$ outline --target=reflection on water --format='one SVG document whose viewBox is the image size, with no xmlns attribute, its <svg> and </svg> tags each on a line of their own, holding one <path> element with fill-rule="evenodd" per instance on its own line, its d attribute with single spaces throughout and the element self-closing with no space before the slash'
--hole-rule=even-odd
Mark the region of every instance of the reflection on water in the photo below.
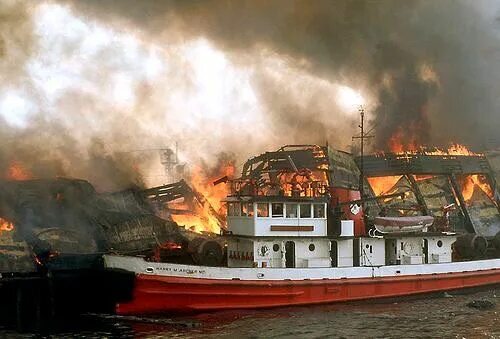
<svg viewBox="0 0 500 339">
<path fill-rule="evenodd" d="M 410 300 L 366 302 L 352 304 L 337 304 L 303 307 L 295 307 L 256 311 L 237 311 L 219 312 L 186 317 L 131 319 L 86 317 L 73 328 L 51 335 L 52 338 L 99 338 L 103 337 L 114 338 L 134 337 L 157 338 L 286 338 L 376 337 L 385 338 L 433 337 L 446 338 L 500 338 L 500 287 L 465 293 L 447 293 Z M 490 300 L 496 304 L 493 308 L 486 310 L 473 309 L 466 306 L 471 300 Z M 14 333 L 0 330 L 0 337 L 12 337 Z M 15 334 L 16 337 L 28 338 L 33 336 Z"/>
</svg>

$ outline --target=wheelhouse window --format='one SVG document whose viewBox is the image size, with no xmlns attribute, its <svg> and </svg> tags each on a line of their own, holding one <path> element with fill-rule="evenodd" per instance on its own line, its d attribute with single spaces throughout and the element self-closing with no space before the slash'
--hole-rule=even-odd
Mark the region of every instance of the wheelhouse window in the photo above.
<svg viewBox="0 0 500 339">
<path fill-rule="evenodd" d="M 286 217 L 289 218 L 297 218 L 298 216 L 297 212 L 298 210 L 298 205 L 296 204 L 286 204 Z"/>
<path fill-rule="evenodd" d="M 272 217 L 283 217 L 284 204 L 282 203 L 272 203 Z"/>
<path fill-rule="evenodd" d="M 252 217 L 254 216 L 254 205 L 253 203 L 249 203 L 248 202 L 247 207 L 248 205 L 247 216 Z"/>
<path fill-rule="evenodd" d="M 324 204 L 314 204 L 313 207 L 314 214 L 314 218 L 325 218 L 325 208 Z"/>
<path fill-rule="evenodd" d="M 268 203 L 257 203 L 257 216 L 260 217 L 269 217 L 269 207 Z"/>
<path fill-rule="evenodd" d="M 240 214 L 240 203 L 228 203 L 228 216 L 239 216 Z"/>
<path fill-rule="evenodd" d="M 300 218 L 311 218 L 311 204 L 300 204 Z"/>
<path fill-rule="evenodd" d="M 253 210 L 253 204 L 251 203 L 242 203 L 241 206 L 241 216 L 246 216 L 251 217 L 254 215 Z"/>
</svg>

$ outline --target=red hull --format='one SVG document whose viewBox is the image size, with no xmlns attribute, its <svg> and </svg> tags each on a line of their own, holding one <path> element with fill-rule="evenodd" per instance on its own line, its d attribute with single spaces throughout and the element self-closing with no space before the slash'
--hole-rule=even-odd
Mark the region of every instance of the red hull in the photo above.
<svg viewBox="0 0 500 339">
<path fill-rule="evenodd" d="M 316 304 L 402 296 L 466 288 L 500 283 L 500 269 L 493 269 L 484 271 L 374 278 L 306 280 L 298 281 L 252 281 L 209 279 L 171 277 L 167 276 L 138 274 L 136 280 L 136 284 L 132 301 L 117 305 L 117 314 L 139 314 L 169 312 L 176 313 L 194 312 L 231 309 L 250 309 L 284 306 Z"/>
</svg>

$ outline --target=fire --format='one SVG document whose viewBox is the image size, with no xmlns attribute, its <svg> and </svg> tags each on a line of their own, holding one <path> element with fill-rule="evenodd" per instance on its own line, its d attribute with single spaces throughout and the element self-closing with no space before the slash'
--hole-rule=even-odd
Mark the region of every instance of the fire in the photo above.
<svg viewBox="0 0 500 339">
<path fill-rule="evenodd" d="M 407 141 L 404 145 L 402 141 L 402 140 L 406 139 L 405 138 L 403 134 L 403 130 L 402 129 L 398 129 L 390 138 L 388 142 L 390 151 L 394 153 L 401 154 L 409 152 L 410 153 L 416 153 L 419 148 L 414 140 Z"/>
<path fill-rule="evenodd" d="M 30 172 L 19 162 L 15 160 L 11 162 L 9 167 L 5 176 L 8 180 L 27 180 L 31 178 L 32 178 L 32 176 Z"/>
<path fill-rule="evenodd" d="M 280 185 L 283 191 L 284 196 L 295 196 L 312 197 L 320 195 L 327 186 L 328 181 L 327 176 L 325 171 L 315 170 L 317 171 L 307 171 L 303 170 L 298 172 L 287 172 L 280 175 L 279 178 Z"/>
<path fill-rule="evenodd" d="M 443 150 L 437 149 L 432 151 L 424 150 L 423 151 L 424 154 L 429 155 L 459 155 L 470 156 L 474 156 L 481 155 L 468 149 L 466 146 L 458 144 L 452 144 L 447 150 Z"/>
<path fill-rule="evenodd" d="M 201 166 L 196 166 L 191 169 L 191 177 L 189 181 L 190 184 L 195 190 L 203 195 L 214 209 L 218 212 L 222 212 L 223 205 L 221 201 L 228 195 L 229 190 L 226 184 L 222 184 L 214 185 L 214 181 L 224 176 L 231 177 L 235 175 L 235 167 L 231 164 L 223 164 L 214 175 L 208 176 Z"/>
<path fill-rule="evenodd" d="M 433 148 L 433 149 L 423 146 L 418 137 L 418 131 L 423 128 L 417 123 L 412 123 L 404 129 L 400 127 L 394 132 L 387 142 L 389 150 L 394 153 L 403 155 L 412 154 L 437 155 L 465 155 L 470 156 L 481 155 L 471 151 L 465 146 L 457 143 L 453 143 L 446 149 Z"/>
<path fill-rule="evenodd" d="M 199 201 L 201 205 L 191 206 L 187 206 L 185 203 L 181 205 L 176 204 L 176 208 L 180 207 L 185 210 L 189 210 L 194 213 L 189 214 L 172 214 L 172 219 L 177 223 L 197 232 L 206 232 L 219 233 L 224 221 L 217 217 L 225 215 L 224 208 L 222 201 L 228 195 L 229 191 L 228 187 L 223 182 L 214 186 L 214 182 L 222 177 L 230 177 L 234 176 L 235 168 L 232 163 L 222 165 L 217 172 L 213 175 L 208 176 L 201 166 L 196 166 L 192 168 L 189 183 L 200 196 L 196 197 Z"/>
<path fill-rule="evenodd" d="M 386 193 L 400 180 L 402 176 L 400 175 L 398 176 L 391 176 L 377 177 L 373 177 L 367 178 L 368 181 L 372 189 L 376 196 L 382 195 Z"/>
<path fill-rule="evenodd" d="M 14 225 L 13 223 L 6 220 L 2 218 L 0 218 L 0 236 L 2 232 L 9 232 L 13 230 L 14 230 Z"/>
<path fill-rule="evenodd" d="M 452 144 L 445 150 L 437 148 L 432 149 L 422 146 L 417 146 L 416 143 L 412 142 L 404 144 L 400 141 L 402 136 L 400 133 L 396 132 L 389 140 L 389 147 L 392 152 L 400 155 L 413 154 L 434 155 L 447 156 L 445 155 L 464 156 L 478 156 L 483 154 L 473 152 L 464 145 L 458 144 Z"/>
<path fill-rule="evenodd" d="M 202 209 L 200 211 L 196 209 L 195 214 L 173 214 L 172 218 L 178 225 L 182 225 L 195 232 L 202 233 L 200 232 L 220 233 L 220 228 L 218 220 L 207 212 Z"/>
<path fill-rule="evenodd" d="M 490 185 L 488 184 L 484 175 L 469 175 L 464 178 L 462 189 L 462 193 L 464 200 L 468 202 L 472 199 L 474 192 L 477 188 L 481 189 L 490 199 L 493 199 L 493 191 Z"/>
</svg>

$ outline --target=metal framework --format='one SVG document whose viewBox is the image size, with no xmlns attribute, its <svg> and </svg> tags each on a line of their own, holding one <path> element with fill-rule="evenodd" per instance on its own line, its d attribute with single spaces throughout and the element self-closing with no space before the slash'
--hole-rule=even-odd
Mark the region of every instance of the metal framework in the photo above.
<svg viewBox="0 0 500 339">
<path fill-rule="evenodd" d="M 359 156 L 355 158 L 357 164 L 363 163 L 365 177 L 378 177 L 400 175 L 404 176 L 410 184 L 412 193 L 414 192 L 417 203 L 421 206 L 423 214 L 430 214 L 429 207 L 425 200 L 424 195 L 419 186 L 414 179 L 414 175 L 422 175 L 445 176 L 449 179 L 449 183 L 455 195 L 465 220 L 465 228 L 470 232 L 480 234 L 490 231 L 483 227 L 487 224 L 492 226 L 498 224 L 500 213 L 498 209 L 498 202 L 493 202 L 492 206 L 498 210 L 490 216 L 492 220 L 475 220 L 474 216 L 478 211 L 472 211 L 472 207 L 468 206 L 461 192 L 459 180 L 460 176 L 473 175 L 482 175 L 487 181 L 494 192 L 493 196 L 498 197 L 498 189 L 493 170 L 485 156 L 481 155 L 442 155 L 412 154 L 406 153 L 404 154 L 385 154 L 364 156 L 362 160 Z"/>
</svg>

